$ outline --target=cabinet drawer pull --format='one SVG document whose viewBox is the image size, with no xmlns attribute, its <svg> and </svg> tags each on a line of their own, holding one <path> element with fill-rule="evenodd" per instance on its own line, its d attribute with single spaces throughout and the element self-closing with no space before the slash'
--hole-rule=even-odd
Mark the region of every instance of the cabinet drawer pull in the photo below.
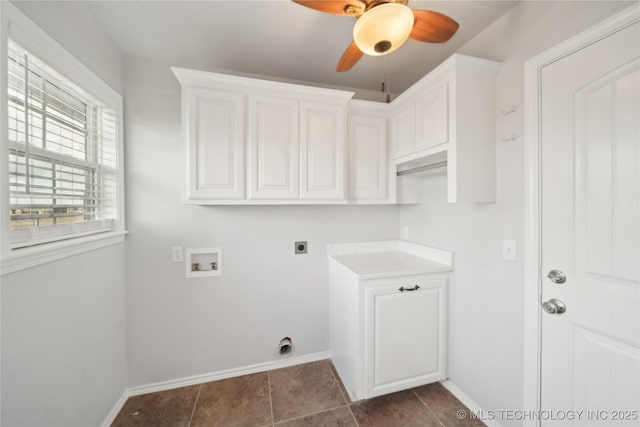
<svg viewBox="0 0 640 427">
<path fill-rule="evenodd" d="M 420 287 L 419 285 L 418 285 L 416 285 L 412 288 L 405 288 L 404 286 L 398 289 L 398 290 L 402 292 L 407 291 L 415 291 L 421 288 Z"/>
</svg>

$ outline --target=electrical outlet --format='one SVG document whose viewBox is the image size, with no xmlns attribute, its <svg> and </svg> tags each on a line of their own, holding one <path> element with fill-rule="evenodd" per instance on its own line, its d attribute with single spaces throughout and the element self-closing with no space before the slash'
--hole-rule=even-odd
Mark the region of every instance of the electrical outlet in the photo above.
<svg viewBox="0 0 640 427">
<path fill-rule="evenodd" d="M 307 252 L 307 241 L 296 241 L 294 244 L 295 254 L 306 254 Z"/>
<path fill-rule="evenodd" d="M 183 254 L 183 247 L 172 247 L 172 262 L 175 263 L 181 263 L 184 261 Z"/>
<path fill-rule="evenodd" d="M 505 260 L 516 261 L 517 259 L 516 241 L 514 240 L 503 240 L 503 257 Z"/>
</svg>

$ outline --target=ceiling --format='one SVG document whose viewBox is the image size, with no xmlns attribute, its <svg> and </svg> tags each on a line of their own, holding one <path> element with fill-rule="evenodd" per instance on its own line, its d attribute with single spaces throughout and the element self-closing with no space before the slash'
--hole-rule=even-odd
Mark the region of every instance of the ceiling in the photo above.
<svg viewBox="0 0 640 427">
<path fill-rule="evenodd" d="M 173 65 L 226 71 L 241 75 L 260 75 L 283 81 L 306 82 L 313 85 L 377 91 L 385 68 L 390 71 L 391 92 L 400 93 L 409 87 L 513 6 L 517 1 L 430 1 L 410 0 L 410 8 L 433 10 L 450 16 L 460 24 L 460 29 L 449 42 L 439 45 L 418 42 L 410 39 L 399 49 L 386 57 L 363 57 L 350 71 L 339 73 L 334 70 L 343 52 L 351 42 L 354 18 L 323 13 L 299 5 L 287 0 L 177 1 L 86 1 L 85 5 L 98 24 L 125 55 L 160 61 Z"/>
</svg>

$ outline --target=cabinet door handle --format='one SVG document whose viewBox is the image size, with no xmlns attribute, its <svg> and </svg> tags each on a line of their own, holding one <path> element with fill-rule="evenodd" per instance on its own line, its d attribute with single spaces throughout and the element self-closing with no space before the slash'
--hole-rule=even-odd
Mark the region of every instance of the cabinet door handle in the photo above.
<svg viewBox="0 0 640 427">
<path fill-rule="evenodd" d="M 419 285 L 416 285 L 412 288 L 405 288 L 404 286 L 398 289 L 398 290 L 402 292 L 407 291 L 415 291 L 419 289 L 420 289 Z"/>
</svg>

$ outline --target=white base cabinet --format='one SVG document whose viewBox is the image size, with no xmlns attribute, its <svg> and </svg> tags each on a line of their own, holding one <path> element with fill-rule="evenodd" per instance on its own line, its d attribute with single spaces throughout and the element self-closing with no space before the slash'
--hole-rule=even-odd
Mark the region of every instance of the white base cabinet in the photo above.
<svg viewBox="0 0 640 427">
<path fill-rule="evenodd" d="M 330 265 L 330 296 L 331 358 L 352 400 L 356 401 L 394 392 L 446 379 L 446 360 L 447 274 L 439 273 L 363 280 L 342 265 L 332 261 Z"/>
<path fill-rule="evenodd" d="M 365 338 L 365 386 L 367 398 L 397 391 L 444 379 L 445 375 L 445 346 L 443 325 L 446 305 L 446 278 L 430 279 L 426 277 L 413 277 L 388 281 L 383 284 L 365 284 L 364 292 L 365 308 L 364 312 Z M 417 286 L 421 287 L 413 291 L 399 291 L 402 286 L 407 287 L 408 282 L 410 290 Z"/>
</svg>

